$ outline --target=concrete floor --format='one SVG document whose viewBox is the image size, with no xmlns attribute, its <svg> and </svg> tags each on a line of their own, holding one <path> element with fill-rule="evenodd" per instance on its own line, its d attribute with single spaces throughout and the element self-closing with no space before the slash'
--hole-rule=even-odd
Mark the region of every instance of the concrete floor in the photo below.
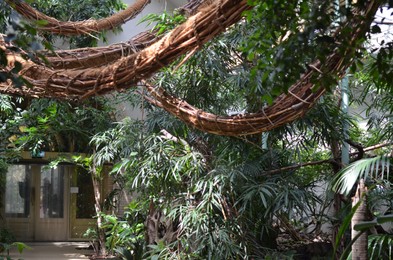
<svg viewBox="0 0 393 260">
<path fill-rule="evenodd" d="M 93 254 L 92 250 L 88 249 L 90 243 L 84 242 L 25 242 L 32 249 L 25 249 L 21 255 L 15 248 L 10 253 L 11 258 L 15 260 L 20 259 L 29 260 L 33 259 L 48 260 L 70 260 L 89 259 L 89 256 Z"/>
</svg>

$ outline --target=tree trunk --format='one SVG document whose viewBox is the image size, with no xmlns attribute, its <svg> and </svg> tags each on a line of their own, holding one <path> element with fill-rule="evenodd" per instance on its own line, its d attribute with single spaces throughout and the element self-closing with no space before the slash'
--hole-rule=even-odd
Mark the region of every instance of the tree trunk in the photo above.
<svg viewBox="0 0 393 260">
<path fill-rule="evenodd" d="M 97 178 L 98 174 L 94 163 L 93 161 L 92 171 L 91 173 L 94 192 L 95 204 L 95 209 L 97 216 L 97 234 L 98 238 L 99 248 L 98 253 L 97 251 L 98 256 L 106 256 L 107 254 L 105 242 L 106 241 L 105 234 L 104 230 L 102 228 L 103 220 L 101 215 L 102 211 L 101 202 L 101 182 L 99 178 Z"/>
<path fill-rule="evenodd" d="M 361 179 L 358 185 L 357 190 L 355 195 L 352 199 L 352 207 L 354 207 L 360 200 L 360 204 L 353 216 L 352 221 L 352 240 L 361 232 L 354 230 L 354 225 L 355 225 L 363 221 L 367 220 L 367 204 L 365 199 L 366 189 L 364 182 L 364 179 Z M 365 232 L 359 236 L 357 240 L 353 243 L 352 248 L 352 260 L 363 260 L 367 259 L 368 236 L 367 232 Z"/>
<path fill-rule="evenodd" d="M 341 210 L 342 206 L 342 195 L 337 193 L 334 194 L 333 203 L 333 216 L 338 216 Z M 337 139 L 333 139 L 331 143 L 331 150 L 333 158 L 341 158 L 340 157 L 340 147 L 339 142 Z M 345 239 L 341 239 L 335 253 L 335 259 L 340 259 L 340 257 L 344 250 L 345 246 Z M 341 223 L 337 222 L 335 222 L 333 226 L 332 233 L 332 243 L 334 244 L 339 233 L 339 231 Z M 341 159 L 334 159 L 337 161 L 336 162 L 332 164 L 332 169 L 335 175 L 336 174 L 342 169 L 342 164 Z"/>
<path fill-rule="evenodd" d="M 176 240 L 177 234 L 177 227 L 172 220 L 167 218 L 159 208 L 156 208 L 152 200 L 151 200 L 149 208 L 149 214 L 147 217 L 145 225 L 146 225 L 146 238 L 145 236 L 146 242 L 150 245 L 154 244 L 158 244 L 161 242 L 168 244 Z"/>
</svg>

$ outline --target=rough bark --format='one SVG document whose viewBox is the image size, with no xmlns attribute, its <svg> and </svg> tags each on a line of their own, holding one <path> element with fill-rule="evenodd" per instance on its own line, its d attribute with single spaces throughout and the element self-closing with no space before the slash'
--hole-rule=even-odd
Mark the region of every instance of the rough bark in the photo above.
<svg viewBox="0 0 393 260">
<path fill-rule="evenodd" d="M 334 174 L 336 174 L 341 170 L 342 166 L 341 158 L 340 153 L 340 148 L 339 141 L 337 140 L 332 140 L 331 146 L 331 150 L 333 157 L 335 163 L 331 163 Z M 340 194 L 336 193 L 334 194 L 333 203 L 333 215 L 336 216 L 338 215 L 341 209 L 342 205 L 342 198 Z M 335 259 L 339 259 L 345 247 L 345 241 L 341 240 L 339 245 L 336 250 L 335 255 Z M 341 224 L 336 222 L 334 226 L 333 227 L 332 236 L 332 240 L 333 244 L 335 242 L 339 232 L 340 225 Z"/>
<path fill-rule="evenodd" d="M 102 211 L 102 207 L 101 204 L 102 200 L 101 191 L 101 182 L 99 178 L 97 178 L 98 175 L 97 170 L 93 161 L 92 171 L 91 173 L 93 186 L 95 202 L 95 209 L 97 216 L 97 234 L 98 238 L 99 248 L 98 253 L 97 251 L 98 256 L 106 256 L 107 252 L 105 242 L 105 233 L 103 229 L 102 228 L 103 223 L 103 219 L 101 215 Z"/>
<path fill-rule="evenodd" d="M 367 204 L 365 199 L 366 189 L 364 182 L 364 179 L 361 179 L 358 185 L 357 190 L 355 195 L 352 199 L 352 204 L 353 208 L 359 201 L 361 203 L 353 216 L 351 225 L 352 227 L 352 240 L 361 232 L 354 229 L 354 225 L 355 225 L 363 221 L 367 220 Z M 368 236 L 367 232 L 365 232 L 359 236 L 357 240 L 353 243 L 352 248 L 352 260 L 363 260 L 367 259 Z"/>
<path fill-rule="evenodd" d="M 177 229 L 172 220 L 165 217 L 161 210 L 156 208 L 153 202 L 151 200 L 150 205 L 149 214 L 146 220 L 146 242 L 149 244 L 159 244 L 161 241 L 167 244 L 172 242 L 176 239 L 177 235 Z"/>
</svg>

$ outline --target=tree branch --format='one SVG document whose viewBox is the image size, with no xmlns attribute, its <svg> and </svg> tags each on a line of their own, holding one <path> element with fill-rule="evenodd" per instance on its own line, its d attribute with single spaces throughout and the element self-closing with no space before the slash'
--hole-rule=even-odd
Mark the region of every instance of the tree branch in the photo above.
<svg viewBox="0 0 393 260">
<path fill-rule="evenodd" d="M 359 160 L 363 158 L 365 151 L 364 153 L 364 149 L 363 146 L 359 143 L 353 141 L 349 139 L 346 139 L 345 142 L 347 143 L 353 147 L 354 147 L 358 150 L 357 157 L 355 160 Z"/>
<path fill-rule="evenodd" d="M 296 164 L 268 171 L 267 171 L 263 174 L 268 175 L 270 175 L 278 173 L 285 171 L 298 169 L 302 167 L 316 165 L 325 164 L 323 163 L 337 164 L 337 163 L 336 159 L 340 159 L 338 158 L 331 158 L 329 159 L 321 160 L 308 162 L 304 163 Z M 363 152 L 367 152 L 370 151 L 389 146 L 393 145 L 393 142 L 387 142 L 389 143 L 376 144 L 378 145 L 371 146 L 364 148 L 363 147 Z M 350 156 L 358 155 L 360 152 L 356 152 L 350 153 Z"/>
</svg>

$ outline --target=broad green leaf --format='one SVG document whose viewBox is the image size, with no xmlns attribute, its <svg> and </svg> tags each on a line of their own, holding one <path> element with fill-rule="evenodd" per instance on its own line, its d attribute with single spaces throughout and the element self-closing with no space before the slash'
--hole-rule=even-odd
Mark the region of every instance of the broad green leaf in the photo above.
<svg viewBox="0 0 393 260">
<path fill-rule="evenodd" d="M 332 187 L 333 191 L 343 194 L 348 195 L 358 181 L 358 180 L 363 178 L 365 181 L 368 177 L 377 178 L 380 176 L 383 178 L 389 178 L 390 158 L 385 156 L 379 156 L 372 158 L 367 158 L 356 161 L 352 163 L 338 173 L 334 178 L 332 182 Z M 386 170 L 386 176 L 383 174 Z"/>
<path fill-rule="evenodd" d="M 336 239 L 334 244 L 334 248 L 333 251 L 336 252 L 340 242 L 343 238 L 345 232 L 350 226 L 352 219 L 353 216 L 360 205 L 361 203 L 361 199 L 356 205 L 352 207 L 350 214 L 347 215 L 344 219 L 338 231 Z"/>
<path fill-rule="evenodd" d="M 393 224 L 393 214 L 387 214 L 389 215 L 378 216 L 376 220 L 378 223 L 379 224 L 387 223 L 388 222 L 392 222 Z"/>
<path fill-rule="evenodd" d="M 368 230 L 369 228 L 374 227 L 378 224 L 376 220 L 377 219 L 370 221 L 363 221 L 355 225 L 354 226 L 353 228 L 358 231 L 364 230 Z"/>
</svg>

